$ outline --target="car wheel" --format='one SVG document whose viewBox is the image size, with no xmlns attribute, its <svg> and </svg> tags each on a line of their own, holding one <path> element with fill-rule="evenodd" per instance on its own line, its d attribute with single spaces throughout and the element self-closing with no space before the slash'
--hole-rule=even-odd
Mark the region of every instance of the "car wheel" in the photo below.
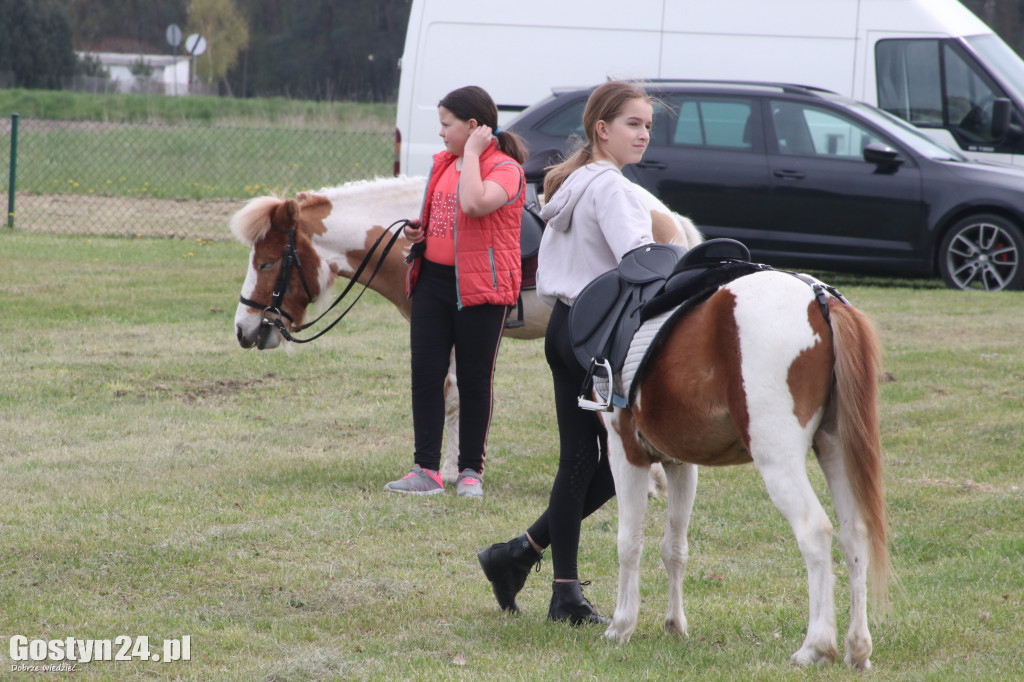
<svg viewBox="0 0 1024 682">
<path fill-rule="evenodd" d="M 1018 226 L 1008 220 L 993 214 L 977 214 L 961 220 L 952 227 L 942 240 L 938 261 L 939 271 L 945 283 L 952 288 L 997 291 L 1008 289 L 1020 289 L 1024 284 L 1024 268 L 1021 263 L 1021 258 L 1024 253 L 1024 234 Z"/>
</svg>

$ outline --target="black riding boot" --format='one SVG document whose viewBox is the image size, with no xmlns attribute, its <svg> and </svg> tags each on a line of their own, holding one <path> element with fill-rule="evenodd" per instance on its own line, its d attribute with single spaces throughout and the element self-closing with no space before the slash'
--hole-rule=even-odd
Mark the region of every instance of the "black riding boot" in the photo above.
<svg viewBox="0 0 1024 682">
<path fill-rule="evenodd" d="M 518 612 L 519 608 L 515 600 L 516 596 L 523 587 L 531 569 L 535 566 L 539 572 L 543 552 L 539 553 L 532 546 L 526 533 L 506 543 L 498 543 L 478 553 L 478 559 L 487 579 L 491 582 L 493 592 L 501 608 L 513 612 Z"/>
<path fill-rule="evenodd" d="M 576 626 L 583 624 L 610 624 L 610 619 L 600 616 L 589 601 L 583 596 L 581 584 L 578 580 L 569 582 L 560 582 L 556 581 L 552 583 L 553 592 L 548 613 L 548 619 L 555 621 L 567 621 Z"/>
</svg>

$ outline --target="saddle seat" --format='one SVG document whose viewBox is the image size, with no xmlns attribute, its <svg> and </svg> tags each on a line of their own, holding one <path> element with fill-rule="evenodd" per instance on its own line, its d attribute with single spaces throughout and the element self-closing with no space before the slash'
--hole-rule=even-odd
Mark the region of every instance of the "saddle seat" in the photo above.
<svg viewBox="0 0 1024 682">
<path fill-rule="evenodd" d="M 702 243 L 690 250 L 674 245 L 648 244 L 628 252 L 616 268 L 596 278 L 582 290 L 570 310 L 568 323 L 571 342 L 576 359 L 587 371 L 587 377 L 581 390 L 580 405 L 586 409 L 611 410 L 611 390 L 603 402 L 597 403 L 588 399 L 595 376 L 610 381 L 621 372 L 635 334 L 643 322 L 676 308 L 680 309 L 670 317 L 676 319 L 728 281 L 766 267 L 749 261 L 749 250 L 740 242 L 730 239 L 714 239 Z"/>
</svg>

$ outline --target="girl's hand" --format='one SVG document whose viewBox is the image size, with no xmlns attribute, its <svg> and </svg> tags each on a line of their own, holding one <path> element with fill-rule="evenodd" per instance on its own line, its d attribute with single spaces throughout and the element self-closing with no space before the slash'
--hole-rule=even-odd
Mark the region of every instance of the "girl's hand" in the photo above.
<svg viewBox="0 0 1024 682">
<path fill-rule="evenodd" d="M 425 240 L 425 233 L 418 219 L 409 220 L 409 224 L 404 229 L 404 235 L 411 243 L 419 243 Z"/>
<path fill-rule="evenodd" d="M 473 131 L 468 138 L 464 148 L 464 154 L 468 153 L 472 153 L 478 156 L 485 151 L 492 138 L 492 130 L 489 126 L 483 125 L 479 125 Z"/>
</svg>

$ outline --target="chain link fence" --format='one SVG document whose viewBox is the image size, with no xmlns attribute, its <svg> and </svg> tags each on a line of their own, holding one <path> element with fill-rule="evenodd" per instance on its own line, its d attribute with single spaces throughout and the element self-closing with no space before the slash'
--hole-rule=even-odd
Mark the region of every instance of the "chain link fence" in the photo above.
<svg viewBox="0 0 1024 682">
<path fill-rule="evenodd" d="M 204 125 L 164 125 L 38 120 L 10 117 L 0 122 L 0 145 L 10 153 L 13 129 L 16 125 L 16 158 L 0 170 L 6 202 L 14 173 L 13 227 L 18 230 L 97 235 L 175 237 L 213 240 L 229 238 L 228 223 L 231 215 L 250 197 L 266 195 L 293 195 L 298 191 L 339 185 L 347 181 L 392 175 L 394 159 L 393 135 L 376 132 L 347 132 L 289 127 L 269 128 Z"/>
</svg>

